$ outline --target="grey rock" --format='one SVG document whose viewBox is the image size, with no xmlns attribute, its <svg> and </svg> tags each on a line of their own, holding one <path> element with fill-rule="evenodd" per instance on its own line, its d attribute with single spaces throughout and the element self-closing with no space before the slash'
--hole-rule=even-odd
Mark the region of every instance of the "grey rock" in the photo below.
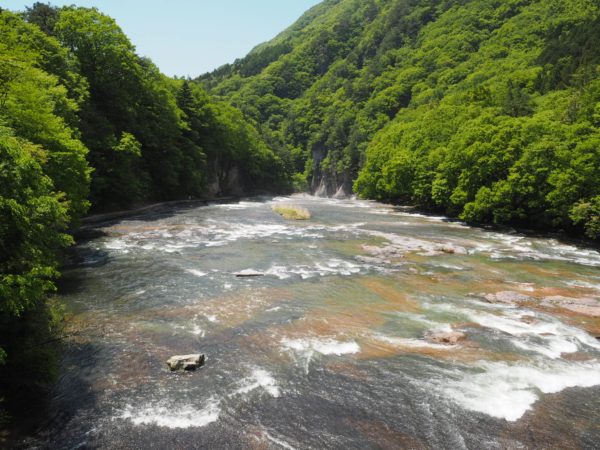
<svg viewBox="0 0 600 450">
<path fill-rule="evenodd" d="M 235 274 L 235 276 L 240 278 L 261 277 L 265 275 L 265 274 L 251 269 L 247 269 L 239 272 Z"/>
<path fill-rule="evenodd" d="M 460 341 L 465 339 L 466 337 L 465 333 L 458 331 L 453 331 L 451 332 L 436 332 L 427 334 L 425 337 L 426 340 L 432 343 L 450 345 L 456 345 Z"/>
<path fill-rule="evenodd" d="M 195 370 L 205 364 L 205 354 L 190 354 L 188 355 L 179 355 L 171 357 L 166 363 L 168 367 L 171 371 L 177 371 L 182 370 L 187 371 L 191 371 Z"/>
<path fill-rule="evenodd" d="M 530 300 L 530 297 L 515 291 L 501 291 L 494 294 L 488 294 L 484 297 L 487 302 L 492 303 L 499 303 L 513 305 L 526 301 Z"/>
</svg>

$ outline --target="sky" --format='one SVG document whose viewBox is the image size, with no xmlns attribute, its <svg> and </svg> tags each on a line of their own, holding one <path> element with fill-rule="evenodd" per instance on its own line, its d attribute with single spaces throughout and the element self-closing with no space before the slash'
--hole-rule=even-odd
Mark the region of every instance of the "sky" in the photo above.
<svg viewBox="0 0 600 450">
<path fill-rule="evenodd" d="M 197 76 L 244 56 L 255 46 L 272 38 L 289 26 L 309 8 L 320 2 L 320 0 L 69 0 L 38 0 L 58 6 L 74 4 L 89 7 L 94 6 L 115 19 L 136 47 L 138 54 L 151 58 L 165 74 L 172 76 Z M 37 0 L 0 0 L 0 7 L 15 11 L 22 10 Z"/>
</svg>

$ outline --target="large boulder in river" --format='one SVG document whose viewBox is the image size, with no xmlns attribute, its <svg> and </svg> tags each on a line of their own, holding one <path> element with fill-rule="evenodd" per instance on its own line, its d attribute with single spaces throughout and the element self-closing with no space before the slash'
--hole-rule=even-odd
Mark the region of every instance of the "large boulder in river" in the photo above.
<svg viewBox="0 0 600 450">
<path fill-rule="evenodd" d="M 171 357 L 167 362 L 167 365 L 171 371 L 179 371 L 177 370 L 191 371 L 195 370 L 203 365 L 205 361 L 205 354 L 190 354 L 188 355 L 179 355 Z"/>
<path fill-rule="evenodd" d="M 433 332 L 426 335 L 425 339 L 431 343 L 449 345 L 456 345 L 460 341 L 465 339 L 466 337 L 465 333 L 458 331 L 453 331 L 449 332 Z"/>
</svg>

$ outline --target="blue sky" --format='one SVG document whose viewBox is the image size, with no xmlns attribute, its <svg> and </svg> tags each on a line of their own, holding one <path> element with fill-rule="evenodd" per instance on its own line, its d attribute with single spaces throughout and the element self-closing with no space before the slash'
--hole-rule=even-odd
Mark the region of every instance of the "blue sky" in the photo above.
<svg viewBox="0 0 600 450">
<path fill-rule="evenodd" d="M 168 75 L 196 76 L 244 56 L 256 45 L 270 39 L 295 21 L 304 12 L 321 0 L 127 0 L 49 0 L 54 5 L 75 4 L 88 7 L 94 6 L 114 18 L 135 45 L 140 55 L 149 57 Z M 25 6 L 30 6 L 36 0 L 0 0 L 0 7 L 12 10 L 23 10 Z"/>
</svg>

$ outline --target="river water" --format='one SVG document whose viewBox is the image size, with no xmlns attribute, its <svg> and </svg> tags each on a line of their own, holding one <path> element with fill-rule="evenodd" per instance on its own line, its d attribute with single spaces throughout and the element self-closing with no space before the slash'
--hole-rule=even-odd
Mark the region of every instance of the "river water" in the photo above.
<svg viewBox="0 0 600 450">
<path fill-rule="evenodd" d="M 600 448 L 600 329 L 600 319 L 556 306 L 552 298 L 600 299 L 600 253 L 549 239 L 488 231 L 371 202 L 296 197 L 172 208 L 97 226 L 101 235 L 76 247 L 77 264 L 66 270 L 61 289 L 69 320 L 60 378 L 42 428 L 26 446 L 45 448 L 249 448 L 253 449 L 328 448 L 496 449 L 515 448 Z M 168 373 L 165 362 L 171 355 L 204 352 L 207 365 L 193 373 Z M 273 203 L 292 202 L 311 210 L 310 221 L 286 221 L 271 211 Z M 452 346 L 434 341 L 432 333 L 464 332 L 464 339 Z M 247 269 L 263 272 L 264 278 L 237 278 L 234 273 Z"/>
</svg>

